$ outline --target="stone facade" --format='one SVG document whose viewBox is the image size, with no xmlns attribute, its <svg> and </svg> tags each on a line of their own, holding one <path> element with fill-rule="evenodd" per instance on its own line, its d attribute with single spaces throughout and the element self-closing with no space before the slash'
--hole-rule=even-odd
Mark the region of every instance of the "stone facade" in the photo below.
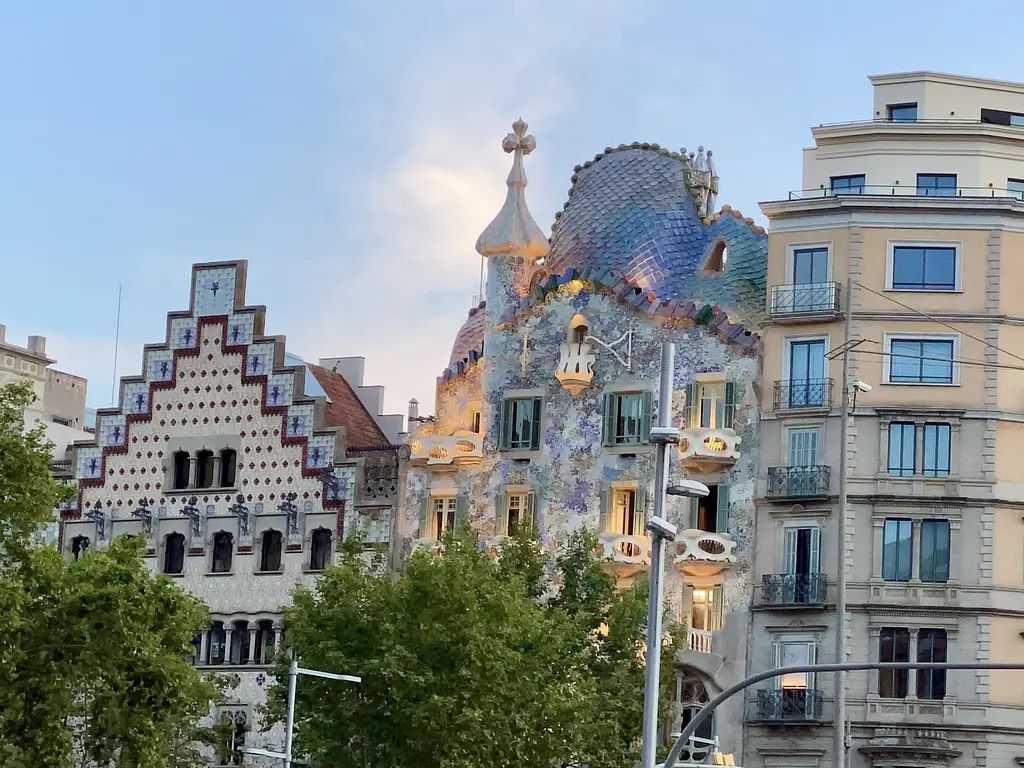
<svg viewBox="0 0 1024 768">
<path fill-rule="evenodd" d="M 256 710 L 270 681 L 269 662 L 281 642 L 281 612 L 298 584 L 311 586 L 326 563 L 332 562 L 338 538 L 362 528 L 369 546 L 387 547 L 391 537 L 391 508 L 399 493 L 399 454 L 341 375 L 286 354 L 284 337 L 264 333 L 265 308 L 245 304 L 245 261 L 194 266 L 190 309 L 169 314 L 165 341 L 145 347 L 142 375 L 121 379 L 119 408 L 98 411 L 95 440 L 76 445 L 74 468 L 80 494 L 61 514 L 60 546 L 67 557 L 78 557 L 124 533 L 146 537 L 148 564 L 208 603 L 214 625 L 194 642 L 196 665 L 238 675 L 240 682 L 216 715 L 236 722 L 237 737 L 249 746 L 283 749 L 282 728 L 261 734 Z"/>
<path fill-rule="evenodd" d="M 730 210 L 707 216 L 708 194 L 719 186 L 701 150 L 699 158 L 645 144 L 611 149 L 576 170 L 571 196 L 548 243 L 539 240 L 525 202 L 522 157 L 535 146 L 520 122 L 503 146 L 515 155 L 506 206 L 476 244 L 488 261 L 486 302 L 473 309 L 456 338 L 449 366 L 438 379 L 435 416 L 409 435 L 411 455 L 398 534 L 408 549 L 437 547 L 442 530 L 463 517 L 471 521 L 486 545 L 500 551 L 500 541 L 519 520 L 531 519 L 546 550 L 555 553 L 569 532 L 584 526 L 598 533 L 610 568 L 624 585 L 650 565 L 650 544 L 644 522 L 654 494 L 654 451 L 647 441 L 657 413 L 661 343 L 676 343 L 672 422 L 683 429 L 683 443 L 671 455 L 671 478 L 689 477 L 709 484 L 713 493 L 699 512 L 689 500 L 669 500 L 667 515 L 682 531 L 669 551 L 666 596 L 678 618 L 692 627 L 690 645 L 679 654 L 681 708 L 743 677 L 751 586 L 749 565 L 754 539 L 754 499 L 760 364 L 757 317 L 747 318 L 743 307 L 764 304 L 766 240 L 763 232 Z M 731 751 L 739 751 L 738 733 L 723 726 Z M 740 714 L 723 709 L 718 721 L 723 724 Z"/>
</svg>

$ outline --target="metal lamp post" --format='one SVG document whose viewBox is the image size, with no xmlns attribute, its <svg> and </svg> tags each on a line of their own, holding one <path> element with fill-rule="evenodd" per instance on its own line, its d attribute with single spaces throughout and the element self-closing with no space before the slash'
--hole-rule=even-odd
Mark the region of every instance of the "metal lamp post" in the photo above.
<svg viewBox="0 0 1024 768">
<path fill-rule="evenodd" d="M 359 684 L 363 681 L 359 676 L 346 675 L 299 667 L 297 656 L 293 654 L 289 669 L 288 693 L 286 723 L 285 748 L 284 752 L 280 752 L 252 747 L 241 747 L 239 751 L 243 754 L 248 754 L 283 759 L 285 763 L 285 768 L 291 768 L 293 761 L 292 749 L 294 726 L 294 715 L 297 679 L 300 674 L 316 677 Z"/>
</svg>

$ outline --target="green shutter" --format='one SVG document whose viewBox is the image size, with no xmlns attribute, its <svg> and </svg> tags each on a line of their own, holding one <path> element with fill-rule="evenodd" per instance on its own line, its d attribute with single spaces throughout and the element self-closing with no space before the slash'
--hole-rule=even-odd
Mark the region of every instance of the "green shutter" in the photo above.
<svg viewBox="0 0 1024 768">
<path fill-rule="evenodd" d="M 526 505 L 524 517 L 535 537 L 539 529 L 537 495 L 535 492 L 531 492 L 526 495 Z"/>
<path fill-rule="evenodd" d="M 611 393 L 606 393 L 603 398 L 603 419 L 602 442 L 603 446 L 611 446 L 615 444 L 616 409 L 616 402 L 618 395 Z"/>
<path fill-rule="evenodd" d="M 649 443 L 652 424 L 652 395 L 651 391 L 644 391 L 642 394 L 641 417 L 640 438 L 640 442 L 645 444 Z"/>
<path fill-rule="evenodd" d="M 600 491 L 600 500 L 599 521 L 598 532 L 602 533 L 607 531 L 609 525 L 611 509 L 610 510 L 611 498 L 611 494 L 609 488 L 605 488 Z"/>
<path fill-rule="evenodd" d="M 634 514 L 636 523 L 637 535 L 645 535 L 647 518 L 647 514 L 648 496 L 646 487 L 641 485 L 635 489 L 634 496 Z"/>
<path fill-rule="evenodd" d="M 467 494 L 459 494 L 456 498 L 456 503 L 455 522 L 457 528 L 467 519 L 468 507 L 468 498 Z"/>
<path fill-rule="evenodd" d="M 734 422 L 736 407 L 736 383 L 728 380 L 725 385 L 725 409 L 723 423 L 723 428 L 730 429 L 734 428 Z"/>
<path fill-rule="evenodd" d="M 533 399 L 533 417 L 531 425 L 531 437 L 530 450 L 539 450 L 540 446 L 540 432 L 542 412 L 542 400 L 539 396 Z"/>
<path fill-rule="evenodd" d="M 729 487 L 721 483 L 718 487 L 717 508 L 716 512 L 717 522 L 717 531 L 721 533 L 730 533 L 730 500 Z"/>
<path fill-rule="evenodd" d="M 687 387 L 686 394 L 686 427 L 691 428 L 698 427 L 700 422 L 699 411 L 699 384 L 696 381 Z"/>
<path fill-rule="evenodd" d="M 495 536 L 504 536 L 508 534 L 507 517 L 507 496 L 503 493 L 498 493 L 495 497 Z"/>
<path fill-rule="evenodd" d="M 510 446 L 512 427 L 512 401 L 507 399 L 502 400 L 501 415 L 501 420 L 499 430 L 499 450 L 508 450 Z"/>
<path fill-rule="evenodd" d="M 431 509 L 432 497 L 428 494 L 423 500 L 420 512 L 419 529 L 419 533 L 418 538 L 428 538 Z"/>
</svg>

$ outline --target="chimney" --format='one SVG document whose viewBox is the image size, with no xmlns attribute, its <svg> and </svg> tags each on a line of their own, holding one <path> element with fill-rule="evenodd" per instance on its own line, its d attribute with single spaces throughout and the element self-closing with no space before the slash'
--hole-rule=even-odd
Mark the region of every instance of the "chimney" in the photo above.
<svg viewBox="0 0 1024 768">
<path fill-rule="evenodd" d="M 5 338 L 6 328 L 3 324 L 0 324 L 0 343 L 4 343 L 5 342 Z"/>
<path fill-rule="evenodd" d="M 42 336 L 28 336 L 28 349 L 35 354 L 41 357 L 45 357 L 45 349 L 46 339 Z"/>
<path fill-rule="evenodd" d="M 419 421 L 418 406 L 418 401 L 414 398 L 409 400 L 408 411 L 408 423 L 407 430 L 411 433 L 413 430 L 413 423 Z"/>
</svg>

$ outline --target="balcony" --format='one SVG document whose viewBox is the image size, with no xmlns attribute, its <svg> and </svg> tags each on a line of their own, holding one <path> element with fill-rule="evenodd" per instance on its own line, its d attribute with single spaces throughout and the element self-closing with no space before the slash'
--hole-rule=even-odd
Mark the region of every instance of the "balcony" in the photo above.
<svg viewBox="0 0 1024 768">
<path fill-rule="evenodd" d="M 840 316 L 839 296 L 841 291 L 837 282 L 825 282 L 823 283 L 791 284 L 772 286 L 770 318 L 776 323 L 783 324 L 806 322 L 817 322 L 835 320 Z"/>
<path fill-rule="evenodd" d="M 719 574 L 736 561 L 734 551 L 736 544 L 728 533 L 708 532 L 696 529 L 688 529 L 679 532 L 674 542 L 676 549 L 675 562 L 679 570 L 689 576 L 697 578 L 706 578 Z"/>
<path fill-rule="evenodd" d="M 769 575 L 762 575 L 761 594 L 761 604 L 767 606 L 797 606 L 820 607 L 825 603 L 827 584 L 824 574 L 789 574 Z"/>
<path fill-rule="evenodd" d="M 443 551 L 443 543 L 435 539 L 425 538 L 413 540 L 410 550 L 414 553 L 421 550 L 439 556 Z"/>
<path fill-rule="evenodd" d="M 708 630 L 697 629 L 691 628 L 688 629 L 688 644 L 689 650 L 699 653 L 709 654 L 712 653 L 713 643 L 713 632 Z"/>
<path fill-rule="evenodd" d="M 740 456 L 739 448 L 742 438 L 738 437 L 733 429 L 700 427 L 687 427 L 682 431 L 679 446 L 681 460 L 692 466 L 707 465 L 712 468 L 734 464 Z"/>
<path fill-rule="evenodd" d="M 767 498 L 778 501 L 808 499 L 826 499 L 830 494 L 831 467 L 818 465 L 802 467 L 768 467 Z"/>
<path fill-rule="evenodd" d="M 410 442 L 410 461 L 431 468 L 448 468 L 453 470 L 461 466 L 481 463 L 483 456 L 482 446 L 483 436 L 477 433 L 462 430 L 451 436 L 435 435 L 416 436 Z"/>
<path fill-rule="evenodd" d="M 71 460 L 51 460 L 49 463 L 49 468 L 54 479 L 62 481 L 70 481 L 74 479 L 74 471 Z"/>
<path fill-rule="evenodd" d="M 628 535 L 610 531 L 599 534 L 598 539 L 598 553 L 613 573 L 620 576 L 628 576 L 649 568 L 651 559 L 651 540 L 646 536 Z"/>
<path fill-rule="evenodd" d="M 773 405 L 775 411 L 826 409 L 831 407 L 833 381 L 829 379 L 799 379 L 795 380 L 775 381 Z"/>
<path fill-rule="evenodd" d="M 755 704 L 754 721 L 769 724 L 823 724 L 823 699 L 822 692 L 816 689 L 794 688 L 785 688 L 777 689 L 758 689 Z"/>
<path fill-rule="evenodd" d="M 964 187 L 960 186 L 936 188 L 928 187 L 919 187 L 914 183 L 906 185 L 860 185 L 848 188 L 834 190 L 826 188 L 790 191 L 788 195 L 789 200 L 808 200 L 841 197 L 918 197 L 941 198 L 997 198 L 1022 200 L 1020 191 L 1005 188 L 989 187 Z"/>
</svg>

